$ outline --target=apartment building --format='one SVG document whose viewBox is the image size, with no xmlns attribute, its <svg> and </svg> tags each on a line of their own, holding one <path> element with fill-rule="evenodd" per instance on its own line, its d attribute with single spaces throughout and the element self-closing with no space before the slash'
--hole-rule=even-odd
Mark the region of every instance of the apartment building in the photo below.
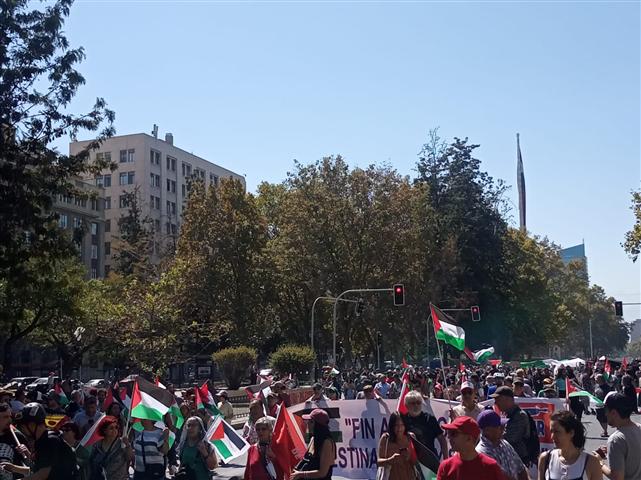
<svg viewBox="0 0 641 480">
<path fill-rule="evenodd" d="M 87 269 L 87 277 L 92 279 L 104 277 L 105 271 L 103 250 L 105 241 L 104 206 L 104 193 L 103 189 L 80 179 L 75 179 L 75 186 L 84 195 L 76 196 L 59 195 L 53 199 L 53 209 L 59 216 L 58 222 L 61 228 L 67 231 L 78 248 L 79 259 Z"/>
<path fill-rule="evenodd" d="M 240 175 L 175 146 L 172 134 L 166 133 L 164 141 L 156 137 L 157 127 L 154 126 L 154 136 L 142 133 L 111 137 L 103 142 L 100 149 L 91 153 L 92 160 L 99 159 L 110 160 L 118 165 L 114 171 L 105 170 L 98 177 L 85 179 L 104 190 L 105 217 L 104 224 L 105 235 L 103 248 L 105 275 L 112 267 L 112 257 L 115 252 L 118 239 L 118 220 L 127 210 L 125 194 L 137 188 L 143 216 L 148 216 L 152 221 L 156 239 L 156 252 L 167 245 L 175 243 L 190 187 L 191 180 L 195 178 L 203 180 L 207 186 L 212 185 L 217 186 L 221 179 L 234 178 L 246 185 L 244 176 Z M 86 145 L 88 141 L 70 142 L 70 154 L 78 154 Z"/>
</svg>

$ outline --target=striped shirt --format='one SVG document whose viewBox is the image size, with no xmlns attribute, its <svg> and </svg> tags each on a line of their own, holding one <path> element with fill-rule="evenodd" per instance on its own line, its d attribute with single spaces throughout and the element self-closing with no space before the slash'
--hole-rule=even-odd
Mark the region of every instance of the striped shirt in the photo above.
<svg viewBox="0 0 641 480">
<path fill-rule="evenodd" d="M 164 456 L 160 450 L 164 443 L 163 434 L 162 430 L 158 429 L 153 431 L 146 431 L 136 432 L 134 441 L 135 461 L 135 471 L 142 472 L 146 471 L 145 466 L 154 464 L 161 465 L 165 464 Z M 144 448 L 144 457 L 143 455 Z"/>
</svg>

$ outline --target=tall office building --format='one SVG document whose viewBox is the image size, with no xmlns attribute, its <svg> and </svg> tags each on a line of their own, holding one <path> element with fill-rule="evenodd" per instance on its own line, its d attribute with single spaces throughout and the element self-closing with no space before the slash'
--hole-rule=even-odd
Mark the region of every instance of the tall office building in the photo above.
<svg viewBox="0 0 641 480">
<path fill-rule="evenodd" d="M 560 250 L 560 255 L 563 263 L 567 265 L 571 263 L 577 263 L 582 266 L 581 273 L 585 280 L 588 281 L 589 278 L 588 273 L 588 265 L 587 258 L 585 252 L 585 244 L 584 243 L 566 248 Z"/>
<path fill-rule="evenodd" d="M 157 127 L 154 126 L 154 136 L 142 133 L 112 137 L 103 142 L 99 149 L 91 153 L 91 160 L 102 159 L 116 163 L 117 167 L 114 171 L 106 170 L 95 178 L 87 179 L 104 190 L 105 216 L 104 227 L 105 235 L 103 248 L 105 275 L 114 266 L 112 261 L 118 237 L 118 221 L 127 210 L 125 193 L 133 192 L 137 187 L 143 217 L 147 216 L 152 220 L 157 242 L 155 247 L 160 248 L 167 244 L 175 242 L 188 195 L 191 180 L 195 178 L 203 180 L 207 186 L 218 185 L 221 179 L 234 178 L 246 185 L 244 177 L 175 146 L 172 134 L 166 133 L 164 141 L 156 137 Z M 77 154 L 87 145 L 88 141 L 70 143 L 70 154 Z"/>
</svg>

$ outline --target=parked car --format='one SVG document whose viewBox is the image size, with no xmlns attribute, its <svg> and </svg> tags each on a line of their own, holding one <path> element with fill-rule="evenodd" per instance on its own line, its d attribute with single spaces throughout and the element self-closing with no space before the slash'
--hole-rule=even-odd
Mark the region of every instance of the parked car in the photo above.
<svg viewBox="0 0 641 480">
<path fill-rule="evenodd" d="M 104 379 L 92 379 L 87 382 L 85 382 L 82 388 L 84 392 L 88 394 L 91 390 L 96 389 L 96 390 L 101 389 L 106 389 L 110 387 L 110 383 Z"/>
<path fill-rule="evenodd" d="M 59 377 L 40 377 L 35 380 L 31 383 L 26 386 L 26 391 L 31 391 L 36 390 L 42 393 L 47 393 L 53 386 L 55 382 L 59 381 Z"/>
<path fill-rule="evenodd" d="M 7 384 L 3 386 L 4 389 L 9 390 L 15 390 L 20 388 L 25 389 L 28 384 L 30 384 L 38 378 L 36 377 L 15 377 L 10 380 Z"/>
</svg>

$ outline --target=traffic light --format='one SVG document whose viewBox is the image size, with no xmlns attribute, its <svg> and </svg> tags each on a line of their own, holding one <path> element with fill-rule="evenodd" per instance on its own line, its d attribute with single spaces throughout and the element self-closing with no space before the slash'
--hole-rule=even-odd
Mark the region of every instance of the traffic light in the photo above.
<svg viewBox="0 0 641 480">
<path fill-rule="evenodd" d="M 480 308 L 477 306 L 473 306 L 471 307 L 472 321 L 474 322 L 478 322 L 481 320 L 480 315 Z"/>
<path fill-rule="evenodd" d="M 405 303 L 405 299 L 404 286 L 401 284 L 395 284 L 393 287 L 394 302 L 394 306 L 403 306 Z"/>
<path fill-rule="evenodd" d="M 618 317 L 623 317 L 623 302 L 621 301 L 615 301 L 614 303 L 615 311 L 615 315 Z"/>
</svg>

